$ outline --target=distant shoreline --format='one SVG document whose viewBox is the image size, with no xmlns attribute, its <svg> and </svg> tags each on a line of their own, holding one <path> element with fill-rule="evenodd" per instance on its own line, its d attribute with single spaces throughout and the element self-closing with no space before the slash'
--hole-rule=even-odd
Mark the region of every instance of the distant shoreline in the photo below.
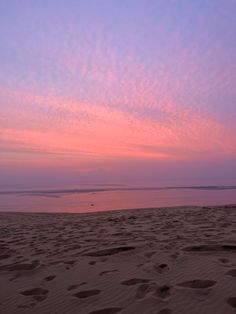
<svg viewBox="0 0 236 314">
<path fill-rule="evenodd" d="M 36 189 L 28 190 L 30 189 L 22 190 L 12 190 L 0 191 L 0 195 L 19 194 L 36 196 L 40 196 L 53 194 L 66 194 L 89 193 L 106 192 L 113 191 L 138 191 L 165 190 L 178 190 L 182 189 L 201 190 L 236 190 L 236 186 L 232 185 L 234 186 L 183 186 L 177 187 L 173 186 L 161 187 L 142 187 L 112 188 L 104 188 L 82 189 L 50 189 L 46 190 Z"/>
<path fill-rule="evenodd" d="M 195 205 L 191 205 L 169 206 L 158 206 L 154 207 L 126 208 L 115 209 L 92 211 L 77 212 L 57 211 L 59 212 L 53 211 L 20 211 L 0 211 L 0 215 L 8 215 L 8 214 L 12 215 L 16 214 L 31 215 L 39 214 L 40 215 L 55 215 L 53 214 L 60 215 L 87 215 L 105 214 L 120 213 L 125 212 L 125 213 L 129 212 L 133 212 L 159 210 L 180 210 L 184 209 L 193 210 L 202 209 L 200 210 L 208 209 L 210 210 L 215 208 L 218 209 L 220 208 L 225 209 L 236 209 L 236 203 L 235 204 L 231 204 L 209 205 L 205 205 L 199 206 Z"/>
</svg>

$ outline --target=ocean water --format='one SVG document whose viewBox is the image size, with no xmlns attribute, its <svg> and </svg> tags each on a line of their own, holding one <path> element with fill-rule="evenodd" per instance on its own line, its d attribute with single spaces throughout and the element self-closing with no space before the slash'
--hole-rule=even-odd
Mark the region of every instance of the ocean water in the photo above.
<svg viewBox="0 0 236 314">
<path fill-rule="evenodd" d="M 236 204 L 236 186 L 231 186 L 225 187 L 220 186 L 190 187 L 169 187 L 165 188 L 145 187 L 143 188 L 115 186 L 90 186 L 80 187 L 74 188 L 57 189 L 23 190 L 18 191 L 4 190 L 0 191 L 0 211 L 47 212 L 78 212 L 76 213 L 137 208 L 160 207 L 183 206 L 193 205 L 198 206 L 232 204 Z"/>
</svg>

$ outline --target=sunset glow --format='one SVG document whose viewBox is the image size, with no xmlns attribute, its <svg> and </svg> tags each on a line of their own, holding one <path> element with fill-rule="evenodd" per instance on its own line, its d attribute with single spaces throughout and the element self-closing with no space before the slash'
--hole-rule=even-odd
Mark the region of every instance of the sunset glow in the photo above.
<svg viewBox="0 0 236 314">
<path fill-rule="evenodd" d="M 212 182 L 222 176 L 225 182 L 235 180 L 236 144 L 236 109 L 235 105 L 236 93 L 235 17 L 236 1 L 127 1 L 74 1 L 1 1 L 0 35 L 1 40 L 0 59 L 1 66 L 0 79 L 0 168 L 3 174 L 0 183 L 8 182 L 18 173 L 37 179 L 39 169 L 45 180 L 53 176 L 52 171 L 72 173 L 80 180 L 105 180 L 126 182 L 134 173 L 139 174 L 138 180 L 146 179 L 152 173 L 152 182 L 165 175 L 165 168 L 168 177 L 171 166 L 173 178 L 181 173 L 194 183 L 194 172 L 202 171 L 202 178 Z M 187 166 L 179 170 L 184 161 Z M 107 174 L 102 178 L 101 173 Z"/>
</svg>

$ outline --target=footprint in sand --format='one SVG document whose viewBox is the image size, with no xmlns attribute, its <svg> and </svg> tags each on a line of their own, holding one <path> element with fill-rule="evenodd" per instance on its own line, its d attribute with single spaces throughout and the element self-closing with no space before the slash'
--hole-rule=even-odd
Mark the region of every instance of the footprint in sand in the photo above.
<svg viewBox="0 0 236 314">
<path fill-rule="evenodd" d="M 99 294 L 101 291 L 97 289 L 93 289 L 95 290 L 87 290 L 78 292 L 74 294 L 75 297 L 80 298 L 86 298 L 94 296 Z"/>
<path fill-rule="evenodd" d="M 9 254 L 1 254 L 0 256 L 0 260 L 6 259 L 12 256 Z"/>
<path fill-rule="evenodd" d="M 123 309 L 118 307 L 117 307 L 113 307 L 111 308 L 107 308 L 96 310 L 88 313 L 91 314 L 114 314 L 118 313 Z"/>
<path fill-rule="evenodd" d="M 80 286 L 87 284 L 85 283 L 87 282 L 83 282 L 79 284 L 74 284 L 69 286 L 67 289 L 69 291 L 73 290 L 79 287 Z"/>
<path fill-rule="evenodd" d="M 231 307 L 236 308 L 236 297 L 231 297 L 227 299 L 227 302 Z"/>
<path fill-rule="evenodd" d="M 219 261 L 223 264 L 225 264 L 229 262 L 229 260 L 225 258 L 219 258 Z"/>
<path fill-rule="evenodd" d="M 216 281 L 210 280 L 203 280 L 197 279 L 195 280 L 187 281 L 177 284 L 178 286 L 187 288 L 198 289 L 204 289 L 209 288 L 216 284 Z"/>
<path fill-rule="evenodd" d="M 40 287 L 36 288 L 34 288 L 26 290 L 21 292 L 21 294 L 25 296 L 40 295 L 46 295 L 48 292 L 48 290 Z"/>
<path fill-rule="evenodd" d="M 169 270 L 169 266 L 167 264 L 163 263 L 162 264 L 156 265 L 155 264 L 154 268 L 158 273 L 163 273 Z"/>
<path fill-rule="evenodd" d="M 10 271 L 29 271 L 33 270 L 39 266 L 40 265 L 39 260 L 34 260 L 28 263 L 15 263 L 7 265 L 2 265 L 0 269 Z"/>
<path fill-rule="evenodd" d="M 44 278 L 45 281 L 50 281 L 54 280 L 56 276 L 54 275 L 50 275 Z"/>
<path fill-rule="evenodd" d="M 144 283 L 138 287 L 137 292 L 135 298 L 137 299 L 141 299 L 145 297 L 146 297 L 147 294 L 152 294 L 152 296 L 159 298 L 164 299 L 170 296 L 170 293 L 171 287 L 167 285 L 159 286 L 158 286 L 155 284 L 150 284 Z"/>
<path fill-rule="evenodd" d="M 221 245 L 213 244 L 215 245 L 202 245 L 190 246 L 183 248 L 184 251 L 189 252 L 221 252 L 219 251 L 226 252 L 236 252 L 236 245 L 227 244 Z"/>
<path fill-rule="evenodd" d="M 163 286 L 157 288 L 154 293 L 153 295 L 160 298 L 165 298 L 171 295 L 170 294 L 171 287 L 167 285 L 163 285 Z"/>
<path fill-rule="evenodd" d="M 236 277 L 236 269 L 233 269 L 229 271 L 225 274 L 227 275 L 231 275 L 230 276 Z"/>
<path fill-rule="evenodd" d="M 131 278 L 133 279 L 126 280 L 121 282 L 121 284 L 129 286 L 136 285 L 142 283 L 146 283 L 150 281 L 149 279 Z"/>
<path fill-rule="evenodd" d="M 96 257 L 107 256 L 117 254 L 123 252 L 125 252 L 136 249 L 134 248 L 136 247 L 128 246 L 124 246 L 120 247 L 110 248 L 106 249 L 97 251 L 90 252 L 84 255 L 87 256 Z"/>
<path fill-rule="evenodd" d="M 102 276 L 109 273 L 117 272 L 119 270 L 115 269 L 113 270 L 103 271 L 99 273 L 99 276 Z"/>
<path fill-rule="evenodd" d="M 47 297 L 47 295 L 49 291 L 46 289 L 39 287 L 38 288 L 34 288 L 27 290 L 21 292 L 21 294 L 25 296 L 29 296 L 33 297 L 33 299 L 40 302 L 41 301 L 45 300 Z"/>
</svg>

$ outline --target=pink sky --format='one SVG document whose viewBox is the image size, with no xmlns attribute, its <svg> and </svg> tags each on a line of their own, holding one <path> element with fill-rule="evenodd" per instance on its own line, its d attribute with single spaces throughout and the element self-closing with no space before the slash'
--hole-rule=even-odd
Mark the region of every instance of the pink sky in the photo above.
<svg viewBox="0 0 236 314">
<path fill-rule="evenodd" d="M 181 174 L 192 183 L 211 182 L 235 182 L 236 142 L 235 72 L 236 62 L 235 21 L 233 12 L 236 3 L 219 1 L 197 4 L 187 1 L 181 2 L 181 12 L 176 1 L 129 1 L 126 5 L 111 1 L 94 2 L 89 4 L 84 0 L 76 4 L 72 1 L 64 2 L 37 3 L 27 0 L 19 7 L 18 1 L 1 4 L 3 17 L 0 23 L 2 47 L 0 54 L 1 71 L 0 78 L 0 168 L 4 174 L 0 181 L 1 186 L 14 182 L 14 178 L 25 183 L 43 176 L 43 182 L 52 181 L 56 173 L 66 177 L 66 182 L 89 181 L 130 182 L 132 176 L 137 183 L 150 179 L 151 183 L 160 184 L 167 177 L 177 184 Z"/>
</svg>

